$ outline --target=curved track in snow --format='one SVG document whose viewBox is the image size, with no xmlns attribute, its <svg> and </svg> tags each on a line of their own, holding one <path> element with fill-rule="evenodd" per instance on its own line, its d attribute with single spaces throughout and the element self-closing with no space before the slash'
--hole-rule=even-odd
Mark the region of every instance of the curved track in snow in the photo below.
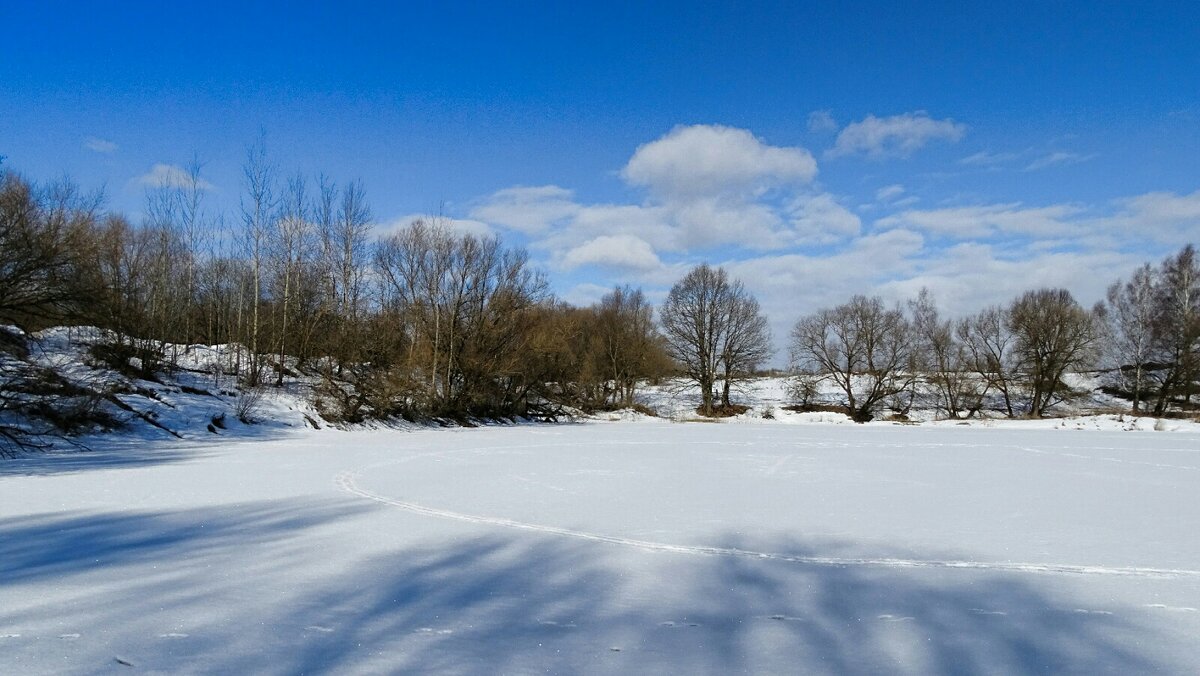
<svg viewBox="0 0 1200 676">
<path fill-rule="evenodd" d="M 469 514 L 431 507 L 378 494 L 357 486 L 358 472 L 344 471 L 334 477 L 334 483 L 339 489 L 360 497 L 420 515 L 477 524 L 481 524 L 635 548 L 640 550 L 692 555 L 735 557 L 832 567 L 859 566 L 894 568 L 925 568 L 1029 573 L 1129 577 L 1166 579 L 1179 578 L 1200 578 L 1200 570 L 1139 567 L 1116 567 L 1049 563 L 991 562 L 960 560 L 938 560 L 894 558 L 801 556 L 723 547 L 682 545 L 627 538 L 482 515 Z"/>
</svg>

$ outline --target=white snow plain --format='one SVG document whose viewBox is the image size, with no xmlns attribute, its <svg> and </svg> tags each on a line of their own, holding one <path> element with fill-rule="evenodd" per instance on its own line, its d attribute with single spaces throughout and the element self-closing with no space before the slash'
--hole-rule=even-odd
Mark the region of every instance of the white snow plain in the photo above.
<svg viewBox="0 0 1200 676">
<path fill-rule="evenodd" d="M 53 454 L 0 463 L 0 674 L 181 673 L 913 673 L 1200 673 L 1200 434 L 1078 424 L 806 425 L 746 421 L 706 424 L 635 421 L 408 430 L 272 430 L 268 438 L 238 441 L 113 441 L 91 453 Z"/>
</svg>

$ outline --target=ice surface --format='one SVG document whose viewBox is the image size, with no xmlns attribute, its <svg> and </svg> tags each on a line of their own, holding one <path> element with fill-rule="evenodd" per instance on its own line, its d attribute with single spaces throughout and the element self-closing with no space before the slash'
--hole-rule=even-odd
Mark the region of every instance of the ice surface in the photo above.
<svg viewBox="0 0 1200 676">
<path fill-rule="evenodd" d="M 91 453 L 33 457 L 0 464 L 0 673 L 648 673 L 1195 673 L 1200 671 L 1200 434 L 1125 430 L 1116 419 L 1085 432 L 1052 420 L 996 426 L 798 425 L 757 421 L 699 424 L 638 421 L 408 431 L 275 429 L 261 439 L 116 443 Z"/>
</svg>

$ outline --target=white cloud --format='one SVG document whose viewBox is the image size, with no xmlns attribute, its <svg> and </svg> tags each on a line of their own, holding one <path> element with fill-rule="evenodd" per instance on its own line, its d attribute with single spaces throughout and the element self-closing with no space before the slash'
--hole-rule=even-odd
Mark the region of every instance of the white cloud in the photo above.
<svg viewBox="0 0 1200 676">
<path fill-rule="evenodd" d="M 563 295 L 563 299 L 567 302 L 580 307 L 584 307 L 592 305 L 600 301 L 602 297 L 613 289 L 613 285 L 605 285 L 586 282 L 574 286 Z"/>
<path fill-rule="evenodd" d="M 929 247 L 920 234 L 902 229 L 861 237 L 842 250 L 828 255 L 775 254 L 724 263 L 731 273 L 742 280 L 761 303 L 776 337 L 777 363 L 785 361 L 787 335 L 797 319 L 816 310 L 845 302 L 854 294 L 880 295 L 889 303 L 901 303 L 916 296 L 922 287 L 929 288 L 946 317 L 961 317 L 993 304 L 1005 304 L 1026 290 L 1043 286 L 1068 288 L 1085 307 L 1102 298 L 1107 285 L 1140 262 L 1139 256 L 1112 251 L 1042 252 L 1012 260 L 1004 247 L 964 242 L 948 248 Z"/>
<path fill-rule="evenodd" d="M 908 210 L 876 220 L 874 226 L 881 229 L 901 227 L 962 240 L 973 239 L 983 240 L 1004 235 L 1019 235 L 1031 240 L 1024 250 L 1033 251 L 1071 248 L 1098 251 L 1144 244 L 1147 240 L 1174 245 L 1200 240 L 1200 190 L 1184 195 L 1168 192 L 1154 192 L 1117 200 L 1106 209 L 1074 204 L 1060 204 L 1029 208 L 1018 203 L 981 205 L 925 210 Z"/>
<path fill-rule="evenodd" d="M 837 202 L 833 196 L 826 193 L 794 199 L 792 206 L 792 223 L 798 243 L 827 244 L 840 241 L 857 236 L 861 231 L 861 221 L 859 217 Z"/>
<path fill-rule="evenodd" d="M 546 240 L 550 246 L 575 246 L 590 239 L 605 235 L 626 234 L 635 236 L 650 243 L 655 249 L 677 251 L 685 248 L 678 235 L 677 229 L 670 221 L 670 215 L 664 207 L 655 206 L 608 204 L 581 205 L 578 212 L 567 225 L 555 235 Z"/>
<path fill-rule="evenodd" d="M 1068 288 L 1081 304 L 1087 306 L 1102 298 L 1107 285 L 1123 272 L 1137 266 L 1138 256 L 1112 251 L 1042 252 L 1012 260 L 1003 249 L 980 243 L 962 243 L 917 261 L 917 272 L 879 285 L 879 292 L 889 298 L 900 300 L 914 297 L 923 286 L 929 288 L 944 313 L 951 317 L 965 316 L 990 305 L 1007 303 L 1025 291 L 1039 287 Z"/>
<path fill-rule="evenodd" d="M 987 151 L 980 151 L 959 160 L 959 164 L 971 166 L 991 167 L 1015 160 L 1019 156 L 1015 153 L 994 153 Z"/>
<path fill-rule="evenodd" d="M 663 137 L 638 147 L 620 174 L 632 186 L 646 189 L 646 199 L 638 204 L 588 204 L 577 201 L 569 190 L 554 186 L 508 188 L 488 196 L 470 212 L 471 218 L 535 236 L 532 247 L 549 251 L 557 260 L 599 237 L 625 235 L 638 238 L 657 251 L 687 251 L 729 244 L 752 250 L 766 250 L 787 246 L 793 242 L 788 226 L 790 217 L 780 207 L 793 187 L 811 182 L 817 170 L 813 156 L 803 148 L 769 146 L 746 130 L 710 125 L 678 126 Z"/>
<path fill-rule="evenodd" d="M 1189 194 L 1181 195 L 1170 192 L 1153 192 L 1119 200 L 1117 212 L 1109 216 L 1097 219 L 1087 224 L 1093 228 L 1117 236 L 1134 238 L 1139 240 L 1150 239 L 1160 242 L 1175 245 L 1200 242 L 1200 189 Z"/>
<path fill-rule="evenodd" d="M 568 270 L 586 265 L 594 265 L 643 271 L 661 267 L 662 263 L 648 242 L 631 235 L 599 236 L 569 251 L 563 257 L 562 266 Z"/>
<path fill-rule="evenodd" d="M 834 146 L 826 155 L 833 157 L 856 154 L 862 154 L 874 159 L 889 157 L 907 157 L 933 140 L 956 142 L 962 138 L 966 131 L 966 126 L 950 119 L 934 120 L 924 110 L 882 118 L 869 115 L 861 121 L 850 124 L 839 133 Z"/>
<path fill-rule="evenodd" d="M 807 149 L 797 147 L 780 147 L 767 145 L 747 130 L 715 125 L 678 126 L 658 140 L 639 146 L 620 174 L 631 185 L 647 188 L 652 194 L 665 199 L 690 198 L 732 192 L 753 192 L 779 184 L 810 182 L 817 173 L 817 163 Z"/>
<path fill-rule="evenodd" d="M 923 251 L 924 241 L 920 234 L 901 229 L 859 238 L 840 251 L 825 255 L 774 254 L 723 263 L 731 274 L 744 282 L 760 302 L 771 326 L 778 354 L 776 362 L 781 365 L 786 361 L 787 336 L 798 318 L 823 307 L 828 307 L 844 302 L 857 293 L 874 293 L 881 283 L 913 275 L 919 270 L 913 259 Z"/>
<path fill-rule="evenodd" d="M 110 154 L 117 151 L 119 147 L 115 142 L 95 137 L 88 137 L 83 144 L 84 148 L 97 153 Z"/>
<path fill-rule="evenodd" d="M 838 125 L 830 110 L 815 110 L 810 113 L 808 117 L 808 129 L 813 132 L 829 132 L 838 130 Z"/>
<path fill-rule="evenodd" d="M 1024 171 L 1034 171 L 1054 166 L 1075 164 L 1093 159 L 1097 155 L 1083 155 L 1078 153 L 1058 151 L 1050 153 L 1035 160 L 1025 167 Z"/>
<path fill-rule="evenodd" d="M 1130 198 L 1121 201 L 1128 216 L 1137 219 L 1160 223 L 1167 223 L 1193 221 L 1200 221 L 1200 189 L 1188 195 L 1179 195 L 1169 192 L 1153 192 Z"/>
<path fill-rule="evenodd" d="M 897 198 L 905 192 L 903 185 L 897 184 L 886 186 L 877 190 L 875 196 L 877 201 L 882 202 L 890 202 Z"/>
<path fill-rule="evenodd" d="M 701 249 L 722 244 L 735 244 L 753 250 L 766 250 L 780 247 L 785 244 L 779 233 L 784 221 L 775 211 L 766 205 L 734 199 L 724 199 L 712 197 L 672 203 L 667 207 L 668 217 L 675 228 L 675 248 L 686 250 L 691 249 Z"/>
<path fill-rule="evenodd" d="M 1017 203 L 947 208 L 931 210 L 909 210 L 877 220 L 874 224 L 880 228 L 903 227 L 959 239 L 987 238 L 999 234 L 1020 234 L 1035 237 L 1056 237 L 1078 232 L 1078 227 L 1069 220 L 1081 212 L 1081 208 L 1073 205 L 1054 205 L 1046 207 L 1026 208 Z"/>
<path fill-rule="evenodd" d="M 418 220 L 422 220 L 429 224 L 439 226 L 453 233 L 461 235 L 472 235 L 476 237 L 488 237 L 497 233 L 486 223 L 472 219 L 459 219 L 436 215 L 418 213 L 400 217 L 377 226 L 376 231 L 379 236 L 385 236 L 408 227 Z"/>
<path fill-rule="evenodd" d="M 154 165 L 151 170 L 135 179 L 136 183 L 148 188 L 191 188 L 193 179 L 190 173 L 179 166 L 160 163 Z M 201 178 L 196 178 L 195 187 L 201 190 L 213 190 L 216 186 Z"/>
<path fill-rule="evenodd" d="M 523 233 L 532 234 L 543 232 L 576 214 L 580 208 L 573 200 L 573 192 L 556 186 L 527 187 L 519 186 L 498 191 L 489 196 L 485 202 L 471 211 L 471 216 L 476 219 L 500 225 Z"/>
</svg>

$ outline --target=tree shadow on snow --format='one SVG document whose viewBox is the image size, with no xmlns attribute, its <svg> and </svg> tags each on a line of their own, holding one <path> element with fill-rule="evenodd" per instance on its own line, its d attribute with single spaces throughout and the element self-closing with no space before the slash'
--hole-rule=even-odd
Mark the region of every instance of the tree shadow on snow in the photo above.
<svg viewBox="0 0 1200 676">
<path fill-rule="evenodd" d="M 193 460 L 208 456 L 217 448 L 253 443 L 299 437 L 297 428 L 275 422 L 248 425 L 238 422 L 219 434 L 195 433 L 181 439 L 157 429 L 128 430 L 68 439 L 58 438 L 51 449 L 23 451 L 17 458 L 0 458 L 0 476 L 38 476 L 75 473 L 96 470 L 138 468 Z"/>
<path fill-rule="evenodd" d="M 282 540 L 311 528 L 367 510 L 368 506 L 325 505 L 286 501 L 264 501 L 235 507 L 194 509 L 169 512 L 140 512 L 136 511 L 47 513 L 28 516 L 0 518 L 0 582 L 9 585 L 64 579 L 72 575 L 114 570 L 146 562 L 161 562 L 167 567 L 178 561 L 193 562 L 216 556 L 236 555 L 244 549 Z"/>
<path fill-rule="evenodd" d="M 1116 615 L 1080 615 L 1073 604 L 1016 575 L 900 571 L 858 566 L 820 566 L 760 561 L 743 557 L 651 554 L 656 574 L 649 583 L 626 584 L 621 568 L 605 566 L 592 545 L 549 540 L 527 545 L 495 537 L 466 542 L 452 551 L 408 552 L 367 563 L 306 605 L 324 609 L 316 623 L 332 630 L 279 653 L 294 656 L 290 663 L 268 666 L 254 660 L 234 659 L 221 668 L 235 671 L 280 667 L 281 672 L 406 671 L 417 673 L 832 673 L 837 674 L 1144 673 L 1162 668 L 1143 649 L 1154 640 L 1150 631 Z"/>
<path fill-rule="evenodd" d="M 378 543 L 370 557 L 345 536 L 354 529 L 320 530 L 323 526 L 373 508 L 348 508 L 344 501 L 313 506 L 282 500 L 227 508 L 158 513 L 65 514 L 0 520 L 0 580 L 25 603 L 19 611 L 0 609 L 0 634 L 51 614 L 59 627 L 103 628 L 110 634 L 80 668 L 95 671 L 116 651 L 142 669 L 215 673 L 834 673 L 838 674 L 1141 673 L 1180 668 L 1160 661 L 1162 637 L 1131 614 L 1079 614 L 1079 602 L 1055 587 L 1057 576 L 977 571 L 889 569 L 885 567 L 814 565 L 741 556 L 713 556 L 658 552 L 550 536 L 510 533 L 452 540 L 452 526 L 431 546 Z M 829 546 L 779 540 L 771 550 L 811 556 L 829 555 Z M 30 601 L 28 595 L 48 586 L 70 592 L 70 601 Z M 148 628 L 183 626 L 177 641 L 144 639 Z"/>
<path fill-rule="evenodd" d="M 119 443 L 108 443 L 86 448 L 55 449 L 44 452 L 31 452 L 16 458 L 0 460 L 0 476 L 43 476 L 57 474 L 68 474 L 93 470 L 136 468 L 183 461 L 202 457 L 206 454 L 199 446 L 185 442 L 175 442 L 124 441 Z"/>
</svg>

